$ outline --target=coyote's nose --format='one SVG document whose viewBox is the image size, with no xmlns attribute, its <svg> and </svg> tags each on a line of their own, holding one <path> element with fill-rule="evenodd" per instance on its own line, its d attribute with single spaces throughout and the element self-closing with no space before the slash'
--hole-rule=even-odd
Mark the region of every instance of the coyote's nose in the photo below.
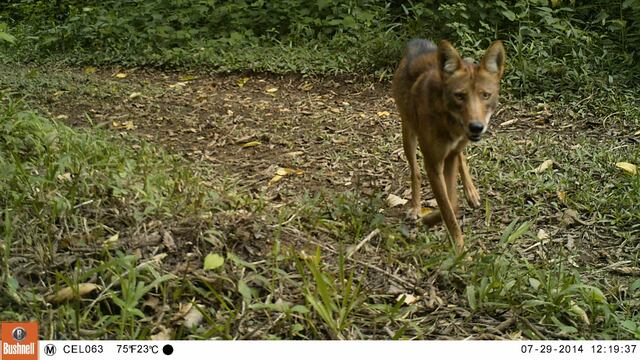
<svg viewBox="0 0 640 360">
<path fill-rule="evenodd" d="M 469 125 L 469 130 L 471 134 L 478 134 L 478 135 L 482 133 L 485 127 L 482 123 L 476 122 L 471 122 Z"/>
</svg>

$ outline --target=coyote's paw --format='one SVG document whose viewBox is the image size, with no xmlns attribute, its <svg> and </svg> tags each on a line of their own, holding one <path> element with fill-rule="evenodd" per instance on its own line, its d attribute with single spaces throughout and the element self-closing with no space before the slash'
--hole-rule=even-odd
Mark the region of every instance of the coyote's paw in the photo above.
<svg viewBox="0 0 640 360">
<path fill-rule="evenodd" d="M 420 208 L 419 206 L 417 207 L 411 207 L 406 213 L 406 218 L 411 221 L 416 221 L 419 219 L 420 215 Z"/>
<path fill-rule="evenodd" d="M 469 187 L 464 189 L 465 191 L 465 196 L 469 205 L 474 208 L 478 208 L 481 206 L 479 193 L 475 187 Z"/>
</svg>

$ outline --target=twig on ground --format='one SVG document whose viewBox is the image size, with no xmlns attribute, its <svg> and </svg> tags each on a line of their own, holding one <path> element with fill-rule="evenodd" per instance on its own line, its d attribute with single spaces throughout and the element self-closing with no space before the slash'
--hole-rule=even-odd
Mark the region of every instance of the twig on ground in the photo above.
<svg viewBox="0 0 640 360">
<path fill-rule="evenodd" d="M 355 252 L 356 252 L 368 242 L 381 232 L 380 231 L 379 229 L 375 229 L 370 233 L 353 248 L 347 252 L 347 258 L 350 259 Z"/>
</svg>

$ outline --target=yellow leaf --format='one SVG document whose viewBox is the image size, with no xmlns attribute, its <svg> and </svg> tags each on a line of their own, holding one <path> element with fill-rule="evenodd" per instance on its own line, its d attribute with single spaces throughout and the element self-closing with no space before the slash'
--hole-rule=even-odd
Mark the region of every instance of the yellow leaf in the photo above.
<svg viewBox="0 0 640 360">
<path fill-rule="evenodd" d="M 574 301 L 570 301 L 570 311 L 577 315 L 587 326 L 590 325 L 590 321 L 588 316 L 585 310 L 578 306 Z"/>
<path fill-rule="evenodd" d="M 57 179 L 62 182 L 69 181 L 73 180 L 72 179 L 72 177 L 70 173 L 66 172 L 63 174 L 61 174 L 57 176 Z"/>
<path fill-rule="evenodd" d="M 224 264 L 225 260 L 221 255 L 214 253 L 210 253 L 205 257 L 204 261 L 204 265 L 203 269 L 206 270 L 210 270 L 215 269 L 220 267 Z"/>
<path fill-rule="evenodd" d="M 386 200 L 387 204 L 389 207 L 393 207 L 400 206 L 405 204 L 409 201 L 398 196 L 393 194 L 389 194 Z"/>
<path fill-rule="evenodd" d="M 118 73 L 114 76 L 117 78 L 122 79 L 127 77 L 128 75 L 124 73 Z"/>
<path fill-rule="evenodd" d="M 279 90 L 277 89 L 279 88 L 273 87 L 269 87 L 271 88 L 267 88 L 266 91 L 268 93 L 273 93 Z"/>
<path fill-rule="evenodd" d="M 129 96 L 130 99 L 134 99 L 139 97 L 143 94 L 139 92 L 134 92 L 129 95 Z"/>
<path fill-rule="evenodd" d="M 421 208 L 418 214 L 419 217 L 421 218 L 427 215 L 433 211 L 433 209 L 427 208 Z"/>
<path fill-rule="evenodd" d="M 121 124 L 122 129 L 131 130 L 135 129 L 135 126 L 132 121 L 126 121 Z"/>
<path fill-rule="evenodd" d="M 191 75 L 186 75 L 179 77 L 179 80 L 182 81 L 191 81 L 199 79 L 199 76 Z"/>
<path fill-rule="evenodd" d="M 557 191 L 557 195 L 560 200 L 560 201 L 564 203 L 566 199 L 566 192 L 562 191 Z"/>
<path fill-rule="evenodd" d="M 289 152 L 284 155 L 286 155 L 292 157 L 297 157 L 304 154 L 304 152 L 302 151 L 292 151 L 294 152 Z"/>
<path fill-rule="evenodd" d="M 269 181 L 268 185 L 271 185 L 281 180 L 286 176 L 293 174 L 297 175 L 301 175 L 304 173 L 302 170 L 289 168 L 278 167 L 276 171 L 276 175 Z"/>
<path fill-rule="evenodd" d="M 71 287 L 66 287 L 60 290 L 53 295 L 49 296 L 46 300 L 52 303 L 59 303 L 75 299 L 84 297 L 90 293 L 96 290 L 100 290 L 101 288 L 99 285 L 91 283 L 80 283 L 77 288 L 77 292 L 74 291 L 75 289 Z"/>
<path fill-rule="evenodd" d="M 280 167 L 276 170 L 276 174 L 282 176 L 286 176 L 292 174 L 300 175 L 303 174 L 303 171 L 298 169 L 284 168 Z"/>
<path fill-rule="evenodd" d="M 111 236 L 106 240 L 105 239 L 104 245 L 108 245 L 107 246 L 117 243 L 119 239 L 119 233 L 115 233 L 115 234 Z"/>
<path fill-rule="evenodd" d="M 269 186 L 276 183 L 281 180 L 284 176 L 282 175 L 275 175 L 268 183 Z"/>
<path fill-rule="evenodd" d="M 381 117 L 387 117 L 391 114 L 387 111 L 379 111 L 381 112 L 377 112 L 377 115 Z"/>
<path fill-rule="evenodd" d="M 546 160 L 539 166 L 535 169 L 536 174 L 537 173 L 541 173 L 547 170 L 552 167 L 553 163 L 553 161 L 549 159 L 547 160 Z"/>
<path fill-rule="evenodd" d="M 238 87 L 242 87 L 251 79 L 248 77 L 244 77 L 240 79 L 238 79 L 236 83 Z"/>
<path fill-rule="evenodd" d="M 640 130 L 639 130 L 635 132 L 634 135 L 636 136 L 640 135 Z"/>
<path fill-rule="evenodd" d="M 262 143 L 259 141 L 252 141 L 244 144 L 241 146 L 244 148 L 254 147 L 259 145 Z"/>
<path fill-rule="evenodd" d="M 626 162 L 619 162 L 615 164 L 617 167 L 631 174 L 636 175 L 637 173 L 637 166 L 633 164 Z"/>
<path fill-rule="evenodd" d="M 175 90 L 180 90 L 188 84 L 185 82 L 177 82 L 177 83 L 169 85 L 169 88 Z"/>
<path fill-rule="evenodd" d="M 85 67 L 84 69 L 84 73 L 87 74 L 93 74 L 97 71 L 96 67 L 88 66 L 90 67 Z"/>
</svg>

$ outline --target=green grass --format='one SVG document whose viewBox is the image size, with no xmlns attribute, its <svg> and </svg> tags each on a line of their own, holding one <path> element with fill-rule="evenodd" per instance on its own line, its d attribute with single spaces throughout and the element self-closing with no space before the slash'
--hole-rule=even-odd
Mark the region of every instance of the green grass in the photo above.
<svg viewBox="0 0 640 360">
<path fill-rule="evenodd" d="M 140 298 L 167 278 L 153 269 L 153 261 L 141 267 L 140 257 L 122 253 L 120 249 L 129 241 L 141 241 L 136 237 L 148 235 L 140 229 L 152 220 L 171 228 L 183 222 L 198 223 L 206 216 L 225 207 L 217 192 L 202 185 L 192 171 L 176 158 L 133 138 L 122 138 L 97 131 L 77 131 L 24 109 L 21 105 L 5 97 L 0 122 L 0 166 L 2 174 L 0 184 L 2 257 L 3 319 L 16 319 L 24 317 L 42 319 L 43 314 L 37 310 L 52 293 L 63 287 L 73 287 L 80 283 L 99 281 L 100 285 L 119 284 L 119 297 L 108 293 L 101 296 L 112 299 L 122 316 L 116 323 L 122 331 L 135 324 Z M 78 336 L 78 325 L 87 321 L 98 321 L 96 328 L 112 324 L 112 316 L 102 316 L 100 307 L 91 307 L 81 313 L 77 306 L 61 307 L 61 318 L 50 324 L 51 334 L 68 334 L 72 330 Z M 98 258 L 84 258 L 83 253 L 92 253 Z M 25 282 L 38 286 L 24 288 Z M 66 324 L 76 325 L 75 329 L 68 329 Z M 142 285 L 146 282 L 154 285 L 150 288 Z M 131 336 L 140 336 L 131 329 Z"/>
<path fill-rule="evenodd" d="M 626 173 L 614 165 L 620 161 L 640 163 L 640 152 L 628 139 L 638 128 L 638 112 L 623 101 L 616 117 L 596 112 L 594 121 L 610 125 L 591 129 L 582 118 L 555 111 L 554 126 L 505 127 L 495 124 L 490 138 L 469 149 L 469 162 L 483 197 L 483 209 L 465 212 L 463 223 L 469 250 L 457 257 L 440 226 L 429 230 L 406 223 L 400 212 L 385 205 L 386 192 L 378 188 L 366 195 L 362 188 L 308 190 L 302 180 L 280 194 L 290 201 L 279 203 L 269 189 L 256 190 L 241 173 L 180 156 L 159 144 L 149 144 L 134 136 L 96 127 L 88 114 L 84 128 L 73 128 L 40 115 L 15 98 L 22 97 L 34 108 L 48 108 L 32 94 L 36 88 L 49 95 L 66 88 L 66 102 L 73 103 L 92 93 L 105 95 L 98 100 L 115 104 L 139 88 L 136 81 L 120 83 L 57 71 L 43 73 L 29 78 L 3 76 L 2 88 L 13 96 L 3 98 L 0 114 L 0 266 L 0 317 L 4 320 L 39 319 L 44 338 L 120 339 L 162 337 L 181 339 L 444 339 L 456 338 L 640 339 L 640 282 L 630 275 L 638 270 L 640 176 Z M 348 149 L 332 143 L 332 163 L 348 168 L 366 140 L 374 169 L 385 169 L 376 159 L 387 160 L 394 148 L 386 132 L 356 138 Z M 507 103 L 505 109 L 522 119 L 539 116 L 535 106 Z M 400 158 L 381 178 L 395 174 L 405 189 L 407 175 Z M 225 264 L 209 271 L 202 268 L 207 254 L 222 255 Z M 534 170 L 547 158 L 555 164 L 542 173 Z M 171 93 L 150 79 L 149 90 Z M 341 121 L 361 121 L 349 113 L 337 115 Z M 573 107 L 574 112 L 591 111 L 588 107 Z M 562 108 L 562 103 L 550 103 L 551 108 Z M 355 246 L 372 234 L 366 244 Z M 565 217 L 569 209 L 577 215 Z"/>
</svg>

